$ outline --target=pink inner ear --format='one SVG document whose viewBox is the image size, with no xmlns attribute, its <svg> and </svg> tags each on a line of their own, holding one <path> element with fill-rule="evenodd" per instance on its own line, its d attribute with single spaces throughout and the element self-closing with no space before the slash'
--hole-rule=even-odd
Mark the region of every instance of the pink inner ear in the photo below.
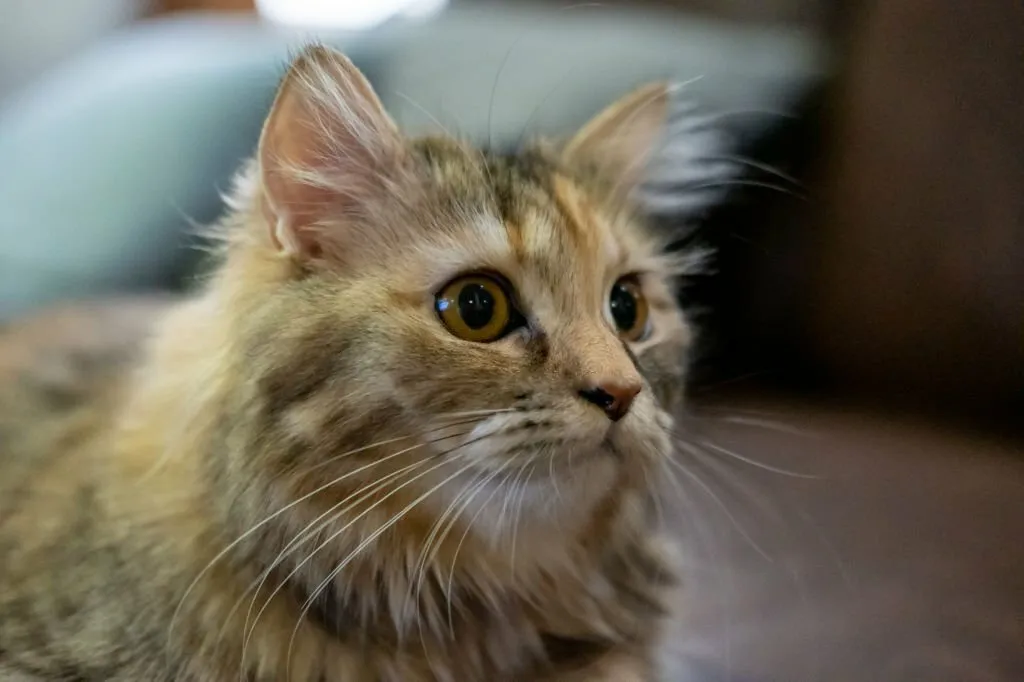
<svg viewBox="0 0 1024 682">
<path fill-rule="evenodd" d="M 336 250 L 326 240 L 344 239 L 342 235 L 328 234 L 321 229 L 327 221 L 344 220 L 345 216 L 364 214 L 367 202 L 371 201 L 395 169 L 401 142 L 397 129 L 382 107 L 365 78 L 344 56 L 324 48 L 312 48 L 297 60 L 285 78 L 264 129 L 259 149 L 264 211 L 275 245 L 283 251 L 306 257 L 318 257 L 328 250 Z"/>
</svg>

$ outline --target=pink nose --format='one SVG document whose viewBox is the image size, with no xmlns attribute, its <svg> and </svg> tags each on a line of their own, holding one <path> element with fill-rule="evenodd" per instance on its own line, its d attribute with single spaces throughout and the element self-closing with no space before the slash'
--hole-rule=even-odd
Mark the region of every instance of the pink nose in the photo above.
<svg viewBox="0 0 1024 682">
<path fill-rule="evenodd" d="M 611 421 L 618 421 L 627 414 L 635 398 L 641 390 L 641 385 L 637 383 L 627 383 L 605 382 L 598 385 L 579 390 L 578 396 L 602 409 Z"/>
</svg>

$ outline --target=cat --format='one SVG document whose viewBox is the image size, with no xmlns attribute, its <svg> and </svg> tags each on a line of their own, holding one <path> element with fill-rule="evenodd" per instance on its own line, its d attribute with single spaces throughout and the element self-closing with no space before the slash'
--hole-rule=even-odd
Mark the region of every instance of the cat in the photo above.
<svg viewBox="0 0 1024 682">
<path fill-rule="evenodd" d="M 647 168 L 665 143 L 673 89 L 662 82 L 640 87 L 606 109 L 563 143 L 537 141 L 514 153 L 487 152 L 448 135 L 407 139 L 390 119 L 367 80 L 345 56 L 319 45 L 298 54 L 280 85 L 253 159 L 241 170 L 218 233 L 220 262 L 196 294 L 182 302 L 76 309 L 11 326 L 0 339 L 0 680 L 148 682 L 478 682 L 647 682 L 664 679 L 660 650 L 680 582 L 675 549 L 655 524 L 656 485 L 672 452 L 673 414 L 680 407 L 691 329 L 673 291 L 681 263 L 633 200 Z"/>
</svg>

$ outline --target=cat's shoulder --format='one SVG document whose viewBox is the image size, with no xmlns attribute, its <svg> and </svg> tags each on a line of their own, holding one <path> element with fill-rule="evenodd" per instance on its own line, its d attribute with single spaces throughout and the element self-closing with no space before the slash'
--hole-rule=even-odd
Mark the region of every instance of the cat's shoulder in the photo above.
<svg viewBox="0 0 1024 682">
<path fill-rule="evenodd" d="M 89 381 L 132 360 L 136 355 L 141 342 L 149 334 L 155 323 L 167 310 L 172 301 L 161 297 L 146 298 L 123 298 L 61 305 L 0 324 L 0 391 L 6 394 L 19 389 L 26 390 L 37 384 L 36 388 L 71 389 L 77 384 Z"/>
<path fill-rule="evenodd" d="M 143 341 L 171 303 L 168 299 L 156 298 L 126 298 L 59 306 L 4 323 L 0 329 L 0 449 L 5 468 L 43 455 L 51 441 L 60 440 L 64 425 L 73 422 L 84 427 L 83 421 L 104 419 L 102 413 L 138 356 Z"/>
</svg>

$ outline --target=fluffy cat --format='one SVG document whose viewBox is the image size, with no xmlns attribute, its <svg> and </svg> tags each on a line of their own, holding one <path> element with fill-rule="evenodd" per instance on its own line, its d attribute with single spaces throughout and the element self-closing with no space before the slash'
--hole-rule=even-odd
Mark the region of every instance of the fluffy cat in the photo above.
<svg viewBox="0 0 1024 682">
<path fill-rule="evenodd" d="M 12 327 L 0 342 L 0 680 L 90 680 L 168 682 L 650 681 L 660 679 L 656 657 L 677 575 L 670 549 L 653 524 L 654 484 L 672 453 L 671 414 L 679 403 L 690 332 L 672 289 L 679 265 L 630 200 L 664 135 L 672 91 L 661 83 L 644 87 L 609 107 L 563 145 L 539 144 L 510 155 L 483 152 L 453 138 L 405 139 L 387 116 L 367 81 L 344 56 L 314 46 L 296 59 L 280 88 L 253 161 L 243 170 L 221 228 L 222 262 L 196 297 L 163 310 L 126 306 L 52 316 Z"/>
</svg>

